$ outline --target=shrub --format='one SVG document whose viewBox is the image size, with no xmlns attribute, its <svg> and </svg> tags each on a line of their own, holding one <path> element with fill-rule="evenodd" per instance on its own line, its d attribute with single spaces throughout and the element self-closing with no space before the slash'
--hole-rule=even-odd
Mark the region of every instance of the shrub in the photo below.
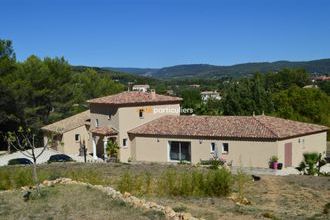
<svg viewBox="0 0 330 220">
<path fill-rule="evenodd" d="M 133 181 L 130 173 L 128 172 L 126 172 L 122 177 L 119 182 L 118 184 L 118 188 L 121 193 L 128 192 L 132 192 L 133 188 Z"/>
<path fill-rule="evenodd" d="M 187 211 L 187 207 L 181 205 L 177 207 L 173 207 L 173 210 L 176 212 L 186 212 Z"/>
<path fill-rule="evenodd" d="M 245 197 L 246 192 L 246 188 L 249 183 L 251 180 L 251 178 L 247 175 L 244 173 L 242 169 L 238 169 L 237 173 L 235 177 L 235 181 L 237 188 L 238 198 L 239 200 L 243 200 Z"/>
<path fill-rule="evenodd" d="M 116 158 L 118 157 L 119 147 L 118 143 L 115 141 L 109 141 L 107 144 L 106 148 L 106 152 L 108 157 L 112 157 Z"/>
<path fill-rule="evenodd" d="M 324 205 L 323 214 L 329 214 L 330 212 L 330 202 L 328 202 L 328 203 Z"/>
<path fill-rule="evenodd" d="M 186 171 L 178 173 L 177 171 L 173 170 L 169 170 L 164 173 L 160 178 L 158 186 L 157 194 L 171 196 L 215 196 L 219 197 L 228 195 L 232 189 L 232 176 L 230 172 L 223 168 L 216 170 L 209 170 L 205 175 L 202 171 L 198 171 L 190 172 Z"/>
<path fill-rule="evenodd" d="M 211 171 L 209 171 L 209 176 L 208 174 L 207 182 L 204 184 L 209 186 L 207 195 L 210 196 L 218 196 L 218 197 L 227 195 L 231 192 L 232 188 L 232 177 L 231 173 L 227 170 L 223 168 L 220 168 L 222 169 Z"/>
<path fill-rule="evenodd" d="M 219 167 L 224 165 L 225 164 L 225 160 L 222 159 L 217 157 L 214 157 L 208 160 L 201 160 L 200 163 L 202 165 L 210 165 L 209 168 L 212 169 L 218 169 Z"/>
<path fill-rule="evenodd" d="M 300 164 L 298 168 L 301 171 L 308 175 L 315 175 L 319 174 L 320 170 L 320 167 L 326 163 L 324 159 L 322 159 L 322 154 L 319 154 L 315 152 L 311 153 L 304 153 L 303 155 L 304 159 L 303 160 Z"/>
<path fill-rule="evenodd" d="M 273 155 L 270 159 L 270 163 L 278 162 L 279 158 L 278 157 L 274 155 L 274 157 Z"/>
<path fill-rule="evenodd" d="M 204 185 L 204 178 L 203 173 L 195 171 L 193 171 L 191 175 L 192 175 L 191 186 L 192 184 L 192 195 L 197 196 L 203 195 Z"/>
<path fill-rule="evenodd" d="M 145 192 L 143 193 L 148 194 L 149 194 L 151 190 L 152 178 L 151 174 L 150 172 L 146 172 L 145 175 Z"/>
</svg>

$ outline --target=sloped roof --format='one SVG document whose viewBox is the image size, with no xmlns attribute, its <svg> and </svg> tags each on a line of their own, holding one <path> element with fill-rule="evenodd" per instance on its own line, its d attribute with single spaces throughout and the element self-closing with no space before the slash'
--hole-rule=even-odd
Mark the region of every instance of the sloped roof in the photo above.
<svg viewBox="0 0 330 220">
<path fill-rule="evenodd" d="M 178 97 L 166 96 L 164 95 L 154 94 L 154 98 L 151 93 L 147 92 L 133 91 L 126 92 L 123 92 L 118 94 L 102 97 L 89 100 L 87 102 L 91 103 L 102 104 L 118 105 L 133 104 L 142 104 L 161 103 L 179 103 L 182 99 Z"/>
<path fill-rule="evenodd" d="M 94 128 L 90 130 L 92 133 L 101 135 L 105 135 L 109 136 L 113 135 L 117 135 L 118 133 L 115 129 L 106 127 L 96 127 L 98 128 Z"/>
<path fill-rule="evenodd" d="M 176 136 L 199 137 L 231 138 L 235 139 L 239 138 L 258 139 L 271 139 L 275 140 L 304 135 L 327 130 L 329 129 L 327 127 L 318 125 L 299 122 L 268 116 L 164 116 L 129 131 L 130 134 L 138 135 L 167 136 Z"/>
<path fill-rule="evenodd" d="M 50 131 L 54 132 L 61 133 L 61 134 L 81 126 L 85 124 L 88 119 L 90 119 L 90 111 L 88 110 L 83 112 L 82 112 L 72 116 L 56 122 L 42 127 L 42 130 Z"/>
</svg>

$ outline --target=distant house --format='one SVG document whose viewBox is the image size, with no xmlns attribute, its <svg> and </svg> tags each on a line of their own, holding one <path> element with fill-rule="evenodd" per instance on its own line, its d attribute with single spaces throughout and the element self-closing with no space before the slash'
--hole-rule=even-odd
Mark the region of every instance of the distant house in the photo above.
<svg viewBox="0 0 330 220">
<path fill-rule="evenodd" d="M 330 76 L 322 75 L 321 76 L 317 76 L 312 78 L 313 81 L 330 81 Z"/>
<path fill-rule="evenodd" d="M 313 84 L 311 85 L 307 85 L 303 87 L 304 89 L 317 88 L 318 88 L 318 86 Z"/>
<path fill-rule="evenodd" d="M 200 88 L 200 85 L 198 84 L 192 84 L 188 86 L 191 86 L 189 87 L 196 88 Z"/>
<path fill-rule="evenodd" d="M 210 159 L 213 155 L 224 158 L 235 166 L 256 167 L 268 167 L 268 163 L 271 156 L 278 156 L 280 161 L 285 167 L 298 166 L 302 159 L 304 152 L 317 152 L 325 154 L 328 127 L 293 121 L 264 115 L 256 116 L 180 116 L 180 106 L 181 98 L 156 94 L 155 92 L 143 92 L 131 91 L 94 99 L 87 101 L 90 105 L 90 112 L 85 112 L 69 118 L 44 127 L 43 129 L 48 132 L 57 132 L 58 128 L 62 128 L 58 138 L 63 142 L 62 146 L 56 146 L 58 151 L 67 152 L 78 152 L 80 140 L 86 141 L 88 152 L 95 158 L 106 158 L 105 151 L 108 141 L 116 141 L 120 147 L 119 156 L 120 161 L 125 162 L 129 160 L 138 161 L 177 163 L 183 160 L 194 164 L 204 160 Z"/>
<path fill-rule="evenodd" d="M 221 100 L 221 96 L 220 96 L 219 92 L 215 91 L 204 91 L 202 92 L 201 93 L 201 97 L 204 102 L 208 101 L 210 99 Z"/>
<path fill-rule="evenodd" d="M 132 88 L 133 91 L 147 92 L 150 88 L 150 86 L 146 84 L 144 85 L 134 85 Z"/>
<path fill-rule="evenodd" d="M 175 94 L 173 90 L 166 90 L 166 94 L 172 96 Z"/>
</svg>

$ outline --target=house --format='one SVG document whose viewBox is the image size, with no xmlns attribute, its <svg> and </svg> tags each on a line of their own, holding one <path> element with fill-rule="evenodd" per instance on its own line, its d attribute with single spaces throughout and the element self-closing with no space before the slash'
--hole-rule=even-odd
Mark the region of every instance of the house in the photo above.
<svg viewBox="0 0 330 220">
<path fill-rule="evenodd" d="M 306 89 L 310 89 L 313 88 L 317 89 L 318 87 L 318 85 L 313 84 L 311 85 L 307 85 L 302 88 Z"/>
<path fill-rule="evenodd" d="M 221 96 L 220 96 L 219 92 L 215 91 L 205 91 L 201 92 L 201 95 L 202 101 L 206 102 L 207 101 L 210 99 L 221 100 Z"/>
<path fill-rule="evenodd" d="M 49 137 L 49 133 L 55 134 L 53 138 L 54 138 L 51 148 L 58 151 L 62 152 L 66 154 L 78 155 L 83 143 L 87 147 L 89 140 L 89 131 L 90 111 L 88 110 L 83 112 L 67 118 L 54 123 L 43 127 L 42 129 L 44 132 L 44 143 L 47 143 L 47 138 Z"/>
<path fill-rule="evenodd" d="M 189 87 L 196 88 L 200 88 L 200 85 L 198 84 L 192 84 L 188 86 L 191 86 Z"/>
<path fill-rule="evenodd" d="M 132 88 L 133 91 L 137 91 L 146 92 L 150 89 L 150 86 L 146 84 L 144 85 L 134 85 Z"/>
<path fill-rule="evenodd" d="M 215 155 L 231 162 L 234 166 L 267 167 L 271 156 L 278 156 L 280 161 L 285 167 L 296 166 L 301 162 L 304 152 L 314 152 L 325 153 L 326 145 L 327 127 L 318 125 L 299 122 L 263 115 L 257 116 L 180 116 L 180 110 L 181 98 L 156 94 L 155 92 L 145 92 L 131 91 L 94 99 L 87 101 L 90 105 L 90 117 L 85 122 L 85 127 L 80 122 L 64 131 L 75 131 L 71 133 L 63 133 L 63 148 L 58 148 L 63 152 L 71 152 L 71 148 L 77 152 L 76 135 L 79 134 L 82 139 L 88 131 L 87 146 L 88 152 L 95 158 L 106 158 L 105 151 L 106 146 L 109 141 L 116 141 L 120 147 L 119 156 L 120 161 L 177 162 L 184 160 L 195 164 L 203 160 L 209 159 Z M 46 127 L 56 128 L 55 123 Z M 66 136 L 71 139 L 66 143 Z"/>
</svg>

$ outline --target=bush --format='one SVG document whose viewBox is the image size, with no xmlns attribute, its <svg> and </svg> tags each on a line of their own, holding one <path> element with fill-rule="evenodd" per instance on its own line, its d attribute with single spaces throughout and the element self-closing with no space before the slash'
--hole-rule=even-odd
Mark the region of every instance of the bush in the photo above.
<svg viewBox="0 0 330 220">
<path fill-rule="evenodd" d="M 208 171 L 206 174 L 200 171 L 189 172 L 187 171 L 178 173 L 177 171 L 173 170 L 169 170 L 164 173 L 161 177 L 159 181 L 158 188 L 157 192 L 161 192 L 162 195 L 173 196 L 215 196 L 219 197 L 228 195 L 232 189 L 232 176 L 230 172 L 223 168 L 221 169 Z"/>
<path fill-rule="evenodd" d="M 322 154 L 319 154 L 315 152 L 313 153 L 304 153 L 303 155 L 304 159 L 303 160 L 300 164 L 298 168 L 300 171 L 304 172 L 304 174 L 309 175 L 318 175 L 320 171 L 320 167 L 326 163 L 324 159 L 322 159 Z"/>
<path fill-rule="evenodd" d="M 202 165 L 209 165 L 209 168 L 212 169 L 218 169 L 219 167 L 224 165 L 225 163 L 225 161 L 223 159 L 215 157 L 212 158 L 208 160 L 201 160 L 200 163 Z"/>
<path fill-rule="evenodd" d="M 242 170 L 243 169 L 238 169 L 237 174 L 235 176 L 235 181 L 237 189 L 238 197 L 238 199 L 242 201 L 245 197 L 247 185 L 249 184 L 251 180 L 250 176 L 246 175 Z"/>
<path fill-rule="evenodd" d="M 122 193 L 126 192 L 130 192 L 131 193 L 133 189 L 133 180 L 131 175 L 130 172 L 126 172 L 122 177 L 119 182 L 118 187 L 119 191 Z"/>
</svg>

